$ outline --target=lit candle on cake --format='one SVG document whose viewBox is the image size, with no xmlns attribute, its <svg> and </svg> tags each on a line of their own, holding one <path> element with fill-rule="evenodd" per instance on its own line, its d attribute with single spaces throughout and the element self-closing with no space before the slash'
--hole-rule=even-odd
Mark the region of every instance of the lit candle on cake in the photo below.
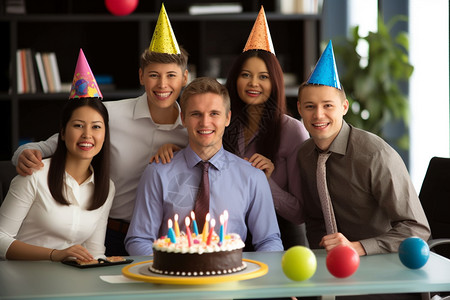
<svg viewBox="0 0 450 300">
<path fill-rule="evenodd" d="M 175 236 L 178 237 L 180 236 L 180 233 L 178 221 L 178 214 L 175 214 L 174 217 L 174 226 Z"/>
<path fill-rule="evenodd" d="M 174 231 L 172 227 L 173 225 L 172 226 L 172 221 L 170 218 L 168 221 L 168 238 L 170 239 L 171 243 L 176 243 L 176 239 Z"/>
<path fill-rule="evenodd" d="M 223 213 L 224 217 L 224 236 L 227 232 L 227 226 L 229 215 L 228 216 L 228 211 L 226 210 L 225 209 Z"/>
<path fill-rule="evenodd" d="M 210 214 L 208 212 L 205 219 L 205 221 L 202 233 L 202 242 L 206 242 L 207 237 L 208 235 L 208 231 L 210 218 Z"/>
<path fill-rule="evenodd" d="M 186 217 L 185 220 L 186 229 L 186 233 L 188 241 L 188 246 L 191 247 L 192 245 L 192 236 L 190 228 L 190 221 L 189 217 Z"/>
<path fill-rule="evenodd" d="M 224 241 L 224 219 L 225 219 L 224 215 L 220 215 L 220 223 L 221 223 L 219 235 L 219 242 L 221 246 Z"/>
<path fill-rule="evenodd" d="M 193 229 L 195 236 L 198 236 L 199 235 L 197 223 L 195 219 L 195 215 L 194 211 L 191 211 L 191 217 L 193 225 Z"/>
<path fill-rule="evenodd" d="M 213 232 L 214 234 L 215 221 L 213 218 L 211 221 L 211 228 L 210 228 L 208 237 L 207 241 L 207 245 L 210 245 L 212 240 Z"/>
</svg>

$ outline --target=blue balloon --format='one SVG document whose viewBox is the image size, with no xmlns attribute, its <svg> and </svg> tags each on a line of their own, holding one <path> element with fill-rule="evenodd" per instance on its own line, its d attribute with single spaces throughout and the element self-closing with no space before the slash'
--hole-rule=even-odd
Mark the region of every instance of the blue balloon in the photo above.
<svg viewBox="0 0 450 300">
<path fill-rule="evenodd" d="M 418 269 L 424 266 L 429 259 L 430 251 L 428 244 L 425 241 L 418 237 L 411 237 L 406 239 L 399 245 L 399 257 L 402 263 L 407 267 L 411 269 Z"/>
</svg>

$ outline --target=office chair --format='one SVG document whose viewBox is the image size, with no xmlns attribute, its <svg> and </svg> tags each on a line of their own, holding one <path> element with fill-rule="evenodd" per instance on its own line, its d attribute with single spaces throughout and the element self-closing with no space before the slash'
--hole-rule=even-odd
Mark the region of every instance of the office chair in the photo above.
<svg viewBox="0 0 450 300">
<path fill-rule="evenodd" d="M 0 204 L 2 203 L 9 189 L 10 183 L 11 181 L 17 174 L 15 166 L 10 162 L 12 161 L 0 161 Z"/>
<path fill-rule="evenodd" d="M 450 158 L 433 157 L 430 161 L 419 195 L 419 198 L 429 223 L 431 231 L 431 238 L 428 243 L 430 247 L 437 253 L 450 259 L 450 219 L 448 215 L 450 211 Z"/>
</svg>

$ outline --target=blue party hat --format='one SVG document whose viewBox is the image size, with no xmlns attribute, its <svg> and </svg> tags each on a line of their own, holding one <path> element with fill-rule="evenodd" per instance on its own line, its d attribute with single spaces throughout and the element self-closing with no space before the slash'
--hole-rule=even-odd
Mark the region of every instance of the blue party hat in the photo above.
<svg viewBox="0 0 450 300">
<path fill-rule="evenodd" d="M 307 81 L 308 84 L 317 84 L 324 85 L 336 88 L 340 90 L 341 88 L 333 51 L 331 39 L 326 48 L 319 59 L 312 73 Z"/>
</svg>

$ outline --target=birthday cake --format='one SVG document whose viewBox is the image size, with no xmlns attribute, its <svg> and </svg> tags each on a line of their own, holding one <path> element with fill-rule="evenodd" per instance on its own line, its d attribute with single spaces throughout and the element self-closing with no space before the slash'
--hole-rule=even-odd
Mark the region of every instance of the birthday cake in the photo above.
<svg viewBox="0 0 450 300">
<path fill-rule="evenodd" d="M 241 271 L 246 268 L 246 264 L 242 259 L 242 251 L 245 245 L 238 234 L 230 233 L 223 236 L 222 229 L 219 237 L 212 229 L 208 235 L 182 232 L 179 236 L 170 238 L 170 235 L 161 237 L 153 243 L 153 263 L 149 268 L 151 272 L 164 275 L 177 276 L 208 276 L 223 275 Z"/>
</svg>

